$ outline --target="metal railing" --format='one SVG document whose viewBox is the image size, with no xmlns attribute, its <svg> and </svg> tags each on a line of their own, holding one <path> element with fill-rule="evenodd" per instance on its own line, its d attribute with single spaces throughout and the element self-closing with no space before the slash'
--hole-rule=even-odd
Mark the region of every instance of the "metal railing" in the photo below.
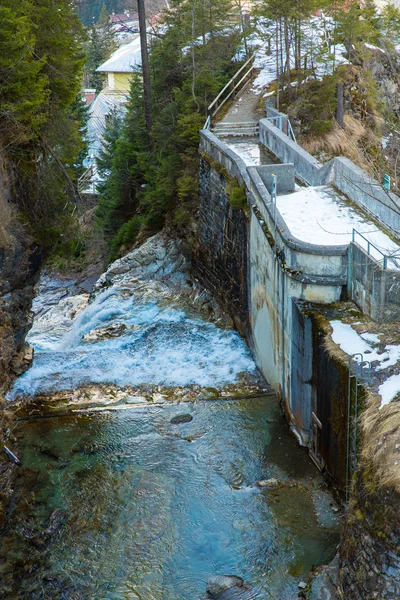
<svg viewBox="0 0 400 600">
<path fill-rule="evenodd" d="M 353 228 L 352 235 L 352 242 L 356 242 L 356 237 L 357 235 L 363 239 L 367 244 L 367 254 L 371 256 L 372 256 L 371 252 L 371 248 L 372 248 L 382 257 L 383 263 L 383 269 L 387 270 L 389 256 L 385 255 L 380 249 L 371 242 L 362 234 Z M 364 247 L 361 245 L 360 243 L 361 247 Z M 377 257 L 372 257 L 375 258 Z"/>
<path fill-rule="evenodd" d="M 204 126 L 204 129 L 209 129 L 211 124 L 211 120 L 232 96 L 238 94 L 253 76 L 254 72 L 254 68 L 255 52 L 234 75 L 208 107 L 207 112 L 208 117 Z"/>
<path fill-rule="evenodd" d="M 359 412 L 359 388 L 362 387 L 364 378 L 369 384 L 371 376 L 371 363 L 367 361 L 361 353 L 357 353 L 349 356 L 348 361 L 348 385 L 346 439 L 346 467 L 345 480 L 346 502 L 348 502 L 351 486 L 352 478 L 357 469 L 357 463 L 359 428 L 358 414 Z"/>
<path fill-rule="evenodd" d="M 270 120 L 274 122 L 273 124 L 281 131 L 285 133 L 291 139 L 296 143 L 297 143 L 295 135 L 290 121 L 289 118 L 283 115 L 280 115 L 276 116 L 266 117 L 266 120 Z M 284 131 L 284 122 L 287 126 L 287 132 Z M 276 120 L 278 123 L 278 125 L 276 125 Z"/>
</svg>

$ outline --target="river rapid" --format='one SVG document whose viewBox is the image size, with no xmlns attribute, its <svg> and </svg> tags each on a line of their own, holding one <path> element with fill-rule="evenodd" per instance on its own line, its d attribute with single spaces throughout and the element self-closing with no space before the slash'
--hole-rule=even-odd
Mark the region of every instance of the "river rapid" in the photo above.
<svg viewBox="0 0 400 600">
<path fill-rule="evenodd" d="M 237 574 L 249 585 L 239 598 L 287 600 L 297 598 L 299 581 L 309 581 L 311 569 L 332 559 L 339 539 L 339 520 L 334 502 L 304 449 L 298 448 L 287 428 L 274 395 L 258 372 L 247 347 L 214 302 L 189 279 L 189 263 L 181 244 L 159 233 L 139 249 L 113 264 L 98 282 L 92 295 L 81 292 L 73 282 L 43 276 L 34 305 L 35 321 L 28 340 L 36 351 L 32 368 L 16 381 L 8 399 L 15 416 L 13 438 L 23 465 L 18 469 L 10 511 L 4 526 L 0 554 L 1 599 L 92 599 L 197 600 L 204 596 L 208 578 L 217 574 Z"/>
</svg>

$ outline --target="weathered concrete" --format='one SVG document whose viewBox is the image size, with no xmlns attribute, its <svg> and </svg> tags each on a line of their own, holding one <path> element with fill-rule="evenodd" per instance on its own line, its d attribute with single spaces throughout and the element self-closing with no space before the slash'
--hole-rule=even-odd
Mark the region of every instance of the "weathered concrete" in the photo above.
<svg viewBox="0 0 400 600">
<path fill-rule="evenodd" d="M 245 167 L 242 160 L 220 140 L 208 132 L 202 132 L 200 150 L 202 154 L 200 176 L 200 244 L 194 258 L 194 273 L 210 288 L 229 310 L 242 334 L 249 340 L 261 371 L 283 401 L 294 430 L 302 444 L 308 445 L 311 431 L 311 413 L 304 410 L 304 401 L 299 405 L 293 404 L 291 377 L 292 368 L 293 310 L 293 298 L 316 302 L 329 303 L 339 300 L 347 280 L 347 246 L 326 247 L 303 242 L 293 237 L 273 203 L 257 167 Z M 245 211 L 231 209 L 227 189 L 231 177 L 246 187 L 249 208 Z M 288 182 L 293 174 L 293 167 L 288 165 Z"/>
<path fill-rule="evenodd" d="M 259 131 L 260 142 L 263 144 L 284 163 L 290 163 L 294 164 L 297 177 L 309 185 L 321 185 L 329 183 L 330 172 L 333 165 L 331 162 L 324 166 L 315 158 L 290 138 L 270 121 L 266 119 L 262 119 L 259 123 L 260 130 Z"/>
<path fill-rule="evenodd" d="M 365 313 L 380 321 L 400 319 L 400 271 L 386 270 L 357 243 L 333 247 L 305 243 L 293 237 L 271 199 L 268 186 L 274 167 L 246 167 L 241 159 L 213 135 L 202 131 L 200 149 L 202 153 L 200 247 L 199 254 L 211 268 L 211 272 L 203 271 L 201 281 L 226 298 L 225 307 L 232 313 L 240 314 L 241 331 L 246 335 L 261 371 L 280 397 L 290 424 L 300 443 L 308 446 L 314 461 L 329 477 L 334 486 L 343 491 L 349 483 L 346 468 L 348 401 L 357 389 L 359 405 L 365 402 L 365 391 L 351 375 L 345 355 L 331 342 L 329 322 L 322 310 L 316 310 L 315 303 L 328 304 L 343 299 L 347 293 Z M 348 600 L 396 599 L 400 596 L 400 533 L 398 492 L 370 481 L 373 468 L 362 466 L 353 488 L 346 533 L 341 550 L 340 586 Z M 290 185 L 292 173 L 310 185 L 334 184 L 359 206 L 393 231 L 399 232 L 398 222 L 390 217 L 396 213 L 389 205 L 394 198 L 385 199 L 380 196 L 380 186 L 345 159 L 334 159 L 323 166 L 270 122 L 260 121 L 260 141 L 286 164 L 279 166 Z M 233 245 L 224 231 L 231 214 L 227 189 L 232 178 L 246 187 L 248 204 L 236 212 L 235 226 L 242 232 Z M 337 582 L 335 577 L 319 576 L 313 583 L 310 598 L 335 598 Z M 242 301 L 232 293 L 239 270 L 241 279 Z M 240 301 L 248 309 L 249 319 L 240 310 Z"/>
<path fill-rule="evenodd" d="M 400 197 L 393 193 L 386 193 L 381 184 L 366 173 L 347 158 L 343 157 L 335 157 L 333 160 L 332 183 L 349 198 L 379 222 L 387 229 L 395 235 L 399 236 L 400 230 Z"/>
<path fill-rule="evenodd" d="M 271 193 L 272 183 L 272 174 L 276 175 L 277 194 L 283 194 L 295 191 L 295 169 L 293 164 L 277 164 L 275 165 L 265 165 L 256 167 L 261 178 L 269 193 Z"/>
<path fill-rule="evenodd" d="M 281 130 L 270 121 L 266 119 L 262 119 L 259 124 L 260 128 L 259 136 L 262 143 L 284 163 L 294 163 L 297 176 L 309 185 L 317 185 L 332 184 L 358 206 L 380 223 L 393 234 L 398 236 L 400 232 L 400 197 L 393 193 L 386 193 L 381 184 L 345 157 L 336 157 L 323 164 L 287 136 L 285 129 Z M 287 120 L 287 116 L 269 107 L 266 112 L 268 116 L 280 115 Z"/>
<path fill-rule="evenodd" d="M 348 159 L 343 157 L 336 157 L 324 164 L 321 163 L 292 140 L 270 121 L 263 119 L 260 123 L 260 141 L 283 162 L 289 162 L 294 164 L 296 176 L 310 185 L 333 185 L 358 206 L 388 230 L 399 237 L 400 233 L 400 198 L 394 194 L 387 194 L 379 183 L 364 172 Z M 366 314 L 379 321 L 391 321 L 400 319 L 400 275 L 398 271 L 385 269 L 362 248 L 353 242 L 349 247 L 348 292 L 350 296 Z M 267 114 L 279 114 L 285 116 L 268 107 Z"/>
<path fill-rule="evenodd" d="M 381 266 L 373 257 L 369 255 L 356 243 L 351 243 L 349 250 L 349 256 L 348 291 L 349 295 L 365 314 L 369 315 L 375 320 L 379 322 L 391 322 L 400 320 L 400 272 L 392 270 L 384 270 Z"/>
</svg>

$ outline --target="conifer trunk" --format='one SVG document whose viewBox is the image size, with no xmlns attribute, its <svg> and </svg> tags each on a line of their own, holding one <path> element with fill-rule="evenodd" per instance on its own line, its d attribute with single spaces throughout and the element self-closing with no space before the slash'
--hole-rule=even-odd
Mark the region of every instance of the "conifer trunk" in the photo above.
<svg viewBox="0 0 400 600">
<path fill-rule="evenodd" d="M 336 120 L 340 127 L 344 128 L 345 127 L 344 120 L 344 105 L 343 88 L 343 84 L 338 82 L 337 87 L 337 99 L 336 116 Z"/>
<path fill-rule="evenodd" d="M 150 71 L 147 41 L 146 21 L 144 0 L 137 0 L 139 19 L 140 36 L 142 69 L 144 97 L 144 110 L 146 134 L 147 142 L 150 150 L 153 144 L 151 135 L 152 125 L 151 94 Z"/>
</svg>

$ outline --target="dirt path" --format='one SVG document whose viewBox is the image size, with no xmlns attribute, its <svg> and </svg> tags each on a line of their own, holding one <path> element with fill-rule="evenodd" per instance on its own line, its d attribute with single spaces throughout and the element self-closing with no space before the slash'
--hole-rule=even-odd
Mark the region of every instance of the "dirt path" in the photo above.
<svg viewBox="0 0 400 600">
<path fill-rule="evenodd" d="M 233 123 L 254 122 L 258 122 L 264 115 L 263 110 L 258 109 L 258 106 L 260 98 L 260 93 L 251 90 L 251 82 L 244 92 L 240 96 L 236 98 L 223 118 L 218 122 L 223 123 Z"/>
</svg>

